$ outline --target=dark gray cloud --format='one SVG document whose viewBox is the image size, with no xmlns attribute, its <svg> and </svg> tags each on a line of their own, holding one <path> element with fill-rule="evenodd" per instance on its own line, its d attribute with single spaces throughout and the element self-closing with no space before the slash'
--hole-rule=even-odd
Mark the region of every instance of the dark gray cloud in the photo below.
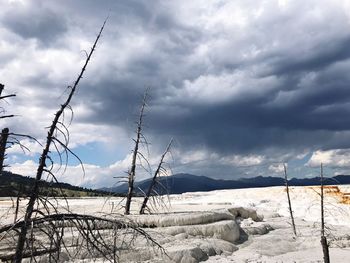
<svg viewBox="0 0 350 263">
<path fill-rule="evenodd" d="M 145 131 L 156 148 L 161 148 L 170 137 L 175 137 L 179 150 L 187 153 L 202 148 L 222 156 L 258 154 L 256 155 L 284 156 L 318 150 L 346 149 L 350 147 L 350 123 L 347 119 L 350 111 L 350 78 L 348 72 L 350 61 L 349 5 L 342 1 L 323 2 L 315 1 L 269 1 L 265 2 L 247 1 L 222 1 L 220 5 L 209 3 L 182 1 L 175 3 L 160 1 L 41 1 L 42 7 L 38 8 L 31 2 L 24 8 L 7 8 L 6 14 L 1 19 L 2 26 L 24 38 L 36 38 L 45 46 L 64 49 L 68 53 L 61 57 L 79 53 L 81 47 L 92 41 L 105 17 L 109 14 L 109 20 L 103 37 L 72 106 L 83 107 L 87 114 L 76 115 L 76 122 L 86 124 L 116 126 L 127 131 L 132 129 L 145 87 L 152 86 L 147 112 Z M 66 85 L 59 85 L 64 78 L 50 73 L 56 66 L 64 71 L 64 63 L 57 58 L 57 65 L 51 65 L 21 79 L 29 88 L 38 91 L 50 86 L 56 95 Z M 47 109 L 50 103 L 39 96 Z M 225 163 L 221 165 L 226 168 L 232 164 Z M 73 74 L 67 80 L 75 79 Z M 210 166 L 218 168 L 219 164 Z M 198 168 L 206 166 L 202 163 Z"/>
<path fill-rule="evenodd" d="M 2 16 L 1 20 L 3 25 L 9 30 L 20 36 L 25 39 L 37 39 L 39 43 L 45 46 L 51 46 L 55 44 L 63 34 L 67 31 L 67 27 L 65 19 L 65 16 L 60 15 L 49 9 L 45 8 L 41 8 L 36 5 L 28 7 L 15 7 L 10 9 Z"/>
<path fill-rule="evenodd" d="M 266 10 L 261 17 L 254 19 L 240 35 L 231 34 L 218 26 L 216 31 L 204 30 L 190 21 L 180 21 L 174 13 L 156 9 L 161 13 L 151 20 L 151 14 L 141 7 L 130 6 L 134 12 L 129 21 L 136 28 L 141 27 L 145 40 L 148 44 L 146 50 L 134 50 L 124 67 L 111 67 L 110 74 L 116 76 L 115 80 L 102 79 L 98 86 L 105 87 L 97 94 L 94 87 L 88 88 L 84 96 L 91 100 L 100 102 L 98 108 L 94 109 L 95 115 L 85 121 L 95 121 L 122 125 L 136 113 L 144 86 L 153 85 L 148 121 L 148 132 L 158 138 L 172 136 L 183 142 L 185 148 L 193 148 L 205 145 L 216 151 L 239 153 L 263 152 L 268 148 L 285 149 L 295 148 L 302 150 L 306 149 L 331 148 L 338 144 L 333 132 L 341 134 L 349 129 L 349 125 L 346 121 L 349 109 L 350 90 L 348 86 L 349 80 L 345 71 L 348 66 L 349 52 L 348 47 L 350 36 L 344 25 L 349 18 L 335 5 L 331 8 L 313 3 L 309 5 L 312 11 L 306 11 L 302 5 L 290 3 L 292 12 L 287 15 L 273 14 Z M 212 81 L 204 81 L 194 84 L 201 78 L 212 78 Z M 203 98 L 208 89 L 213 92 L 209 97 Z M 234 80 L 236 72 L 242 72 L 242 76 Z M 223 89 L 224 81 L 230 82 L 228 88 Z M 202 45 L 205 50 L 203 54 L 198 53 Z M 271 82 L 264 81 L 266 77 L 273 78 Z M 221 96 L 228 98 L 214 102 Z M 224 73 L 228 79 L 220 79 Z M 337 18 L 329 19 L 336 14 Z M 237 89 L 234 94 L 230 91 Z"/>
</svg>

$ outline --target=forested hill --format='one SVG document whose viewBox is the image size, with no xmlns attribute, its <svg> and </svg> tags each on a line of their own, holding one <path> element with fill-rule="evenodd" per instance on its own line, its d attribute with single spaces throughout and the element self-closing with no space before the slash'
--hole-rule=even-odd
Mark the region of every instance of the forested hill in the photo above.
<svg viewBox="0 0 350 263">
<path fill-rule="evenodd" d="M 0 197 L 11 196 L 27 196 L 30 194 L 33 184 L 34 186 L 35 178 L 27 177 L 9 172 L 3 171 L 0 175 Z M 109 194 L 109 193 L 102 191 L 89 189 L 71 185 L 67 183 L 52 183 L 45 181 L 41 181 L 40 194 L 45 195 L 51 196 L 55 196 L 78 197 L 101 196 Z"/>
</svg>

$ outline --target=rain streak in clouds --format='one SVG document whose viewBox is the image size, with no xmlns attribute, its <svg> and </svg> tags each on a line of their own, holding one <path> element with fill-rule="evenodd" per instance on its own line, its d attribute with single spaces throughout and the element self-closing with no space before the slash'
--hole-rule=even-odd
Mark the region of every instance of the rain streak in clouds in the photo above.
<svg viewBox="0 0 350 263">
<path fill-rule="evenodd" d="M 346 0 L 322 1 L 246 1 L 92 1 L 18 1 L 0 0 L 2 11 L 0 15 L 0 76 L 8 91 L 17 92 L 17 98 L 10 101 L 5 109 L 20 116 L 2 122 L 16 132 L 27 133 L 43 140 L 54 113 L 67 94 L 64 88 L 73 82 L 85 58 L 84 50 L 89 49 L 103 20 L 109 15 L 108 24 L 84 78 L 73 101 L 74 117 L 71 127 L 71 148 L 77 152 L 87 166 L 84 179 L 73 161 L 62 179 L 75 184 L 97 187 L 113 184 L 113 176 L 122 175 L 128 168 L 134 126 L 143 91 L 147 85 L 152 87 L 145 120 L 145 134 L 150 142 L 151 163 L 155 163 L 171 136 L 175 139 L 171 163 L 173 172 L 187 172 L 219 178 L 233 179 L 248 176 L 266 175 L 280 176 L 279 162 L 288 162 L 292 175 L 300 177 L 318 174 L 314 168 L 322 162 L 329 166 L 329 175 L 336 173 L 349 173 L 350 137 L 350 74 L 350 4 Z M 32 147 L 32 153 L 24 155 L 16 148 L 10 150 L 8 162 L 14 172 L 33 175 L 40 147 L 24 142 Z"/>
</svg>

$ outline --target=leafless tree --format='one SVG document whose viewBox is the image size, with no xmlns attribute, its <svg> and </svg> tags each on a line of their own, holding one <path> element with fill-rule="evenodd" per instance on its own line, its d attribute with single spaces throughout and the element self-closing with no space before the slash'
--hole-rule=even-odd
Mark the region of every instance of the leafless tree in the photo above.
<svg viewBox="0 0 350 263">
<path fill-rule="evenodd" d="M 14 145 L 19 145 L 23 151 L 30 151 L 27 147 L 22 144 L 19 138 L 25 138 L 36 141 L 40 144 L 34 137 L 27 135 L 22 134 L 12 133 L 9 132 L 9 127 L 8 129 L 7 127 L 2 129 L 0 136 L 0 173 L 2 172 L 5 166 L 4 163 L 6 156 L 6 150 L 10 147 Z M 7 98 L 14 97 L 17 95 L 13 94 L 7 95 L 2 96 L 2 93 L 5 87 L 3 84 L 0 84 L 0 101 L 5 99 Z M 16 116 L 12 114 L 6 114 L 8 115 L 4 115 L 0 116 L 0 119 L 9 118 Z M 6 113 L 5 109 L 2 107 L 0 107 L 0 112 L 2 113 Z"/>
<path fill-rule="evenodd" d="M 3 128 L 5 129 L 2 129 L 0 141 L 0 173 L 3 171 L 5 156 L 6 147 L 9 134 L 9 129 L 7 128 Z M 0 100 L 2 100 L 9 97 L 13 97 L 16 95 L 14 94 L 13 94 L 2 96 L 2 93 L 5 87 L 4 85 L 0 83 Z M 2 115 L 0 118 L 7 118 L 14 117 L 14 115 Z M 5 109 L 1 107 L 0 110 L 3 113 L 5 113 Z"/>
<path fill-rule="evenodd" d="M 0 175 L 3 170 L 4 165 L 5 155 L 6 147 L 9 133 L 9 129 L 8 128 L 4 128 L 1 133 L 0 144 Z"/>
<path fill-rule="evenodd" d="M 144 200 L 141 206 L 139 214 L 144 214 L 147 206 L 147 203 L 152 193 L 157 195 L 158 194 L 154 191 L 154 187 L 158 184 L 160 184 L 157 179 L 163 173 L 167 173 L 166 168 L 164 168 L 164 164 L 165 162 L 164 160 L 166 156 L 169 152 L 172 144 L 173 143 L 173 139 L 171 139 L 164 152 L 161 157 L 160 161 L 155 172 L 147 192 L 145 195 Z"/>
<path fill-rule="evenodd" d="M 45 174 L 57 182 L 56 177 L 52 170 L 54 161 L 51 156 L 51 148 L 58 153 L 60 160 L 60 168 L 62 163 L 62 155 L 73 154 L 82 163 L 80 159 L 68 148 L 69 132 L 64 122 L 64 116 L 65 110 L 70 110 L 73 115 L 70 103 L 78 85 L 84 73 L 104 29 L 106 22 L 105 20 L 79 74 L 72 87 L 68 87 L 70 91 L 66 100 L 55 114 L 54 118 L 48 132 L 46 140 L 39 162 L 34 185 L 30 194 L 28 203 L 25 208 L 24 216 L 17 216 L 19 205 L 19 199 L 17 199 L 16 215 L 13 223 L 8 225 L 0 226 L 0 243 L 9 249 L 0 249 L 0 261 L 22 262 L 23 258 L 29 258 L 31 262 L 58 262 L 69 260 L 92 258 L 90 259 L 102 258 L 111 262 L 118 262 L 120 254 L 131 248 L 137 239 L 142 239 L 146 244 L 154 246 L 165 252 L 163 248 L 148 234 L 131 221 L 124 217 L 119 217 L 115 214 L 108 214 L 96 216 L 92 215 L 84 215 L 70 212 L 67 200 L 67 207 L 63 213 L 59 207 L 57 199 L 40 195 L 41 183 Z M 142 136 L 141 128 L 138 130 L 139 144 Z M 143 108 L 145 107 L 146 95 L 145 95 Z M 142 117 L 139 123 L 142 128 Z M 140 154 L 136 148 L 136 156 Z M 68 161 L 66 156 L 66 166 Z M 133 174 L 135 176 L 135 166 Z"/>
<path fill-rule="evenodd" d="M 5 87 L 4 85 L 0 83 L 0 100 L 3 100 L 10 97 L 14 97 L 16 96 L 15 94 L 3 95 L 2 94 L 3 91 Z M 13 117 L 15 116 L 11 114 L 9 115 L 2 115 L 1 114 L 0 119 Z M 0 107 L 0 111 L 1 113 L 5 113 L 6 112 L 4 108 L 2 107 Z"/>
<path fill-rule="evenodd" d="M 321 162 L 320 171 L 320 187 L 321 207 L 321 239 L 320 241 L 322 246 L 323 252 L 324 263 L 328 263 L 330 262 L 329 249 L 329 245 L 327 241 L 327 237 L 325 235 L 325 230 L 324 211 L 324 180 L 323 169 L 323 165 Z"/>
<path fill-rule="evenodd" d="M 34 185 L 27 206 L 23 222 L 20 227 L 16 249 L 16 252 L 13 259 L 14 262 L 21 262 L 23 257 L 27 250 L 24 249 L 26 241 L 28 240 L 27 234 L 32 222 L 32 215 L 35 210 L 34 207 L 35 203 L 38 201 L 39 195 L 39 190 L 40 182 L 42 179 L 43 173 L 45 172 L 51 175 L 55 178 L 51 171 L 47 169 L 47 160 L 50 160 L 49 154 L 51 145 L 54 145 L 57 149 L 57 144 L 62 147 L 67 151 L 72 152 L 67 148 L 66 144 L 59 140 L 55 134 L 60 131 L 59 126 L 61 117 L 64 113 L 65 109 L 70 108 L 70 103 L 78 85 L 84 73 L 103 31 L 106 21 L 105 21 L 98 34 L 89 54 L 88 54 L 83 67 L 74 84 L 70 89 L 70 92 L 65 102 L 56 113 L 53 121 L 49 129 L 46 141 L 46 143 L 40 158 Z"/>
<path fill-rule="evenodd" d="M 18 145 L 22 150 L 24 152 L 30 152 L 30 149 L 21 142 L 19 138 L 25 138 L 35 142 L 41 145 L 41 143 L 35 138 L 29 135 L 20 134 L 14 133 L 10 133 L 8 128 L 4 128 L 1 133 L 0 136 L 0 173 L 2 172 L 5 167 L 8 167 L 4 164 L 6 157 L 6 150 L 14 145 Z"/>
<path fill-rule="evenodd" d="M 40 217 L 31 218 L 29 222 L 30 226 L 30 235 L 27 242 L 28 249 L 24 250 L 21 255 L 22 258 L 28 258 L 32 261 L 37 262 L 59 262 L 68 260 L 72 261 L 82 259 L 92 259 L 101 258 L 110 262 L 118 262 L 120 254 L 131 249 L 136 239 L 145 244 L 158 249 L 161 253 L 166 254 L 164 249 L 146 232 L 135 224 L 123 218 L 118 218 L 114 215 L 95 216 L 71 213 L 57 213 L 49 215 L 44 215 Z M 0 227 L 0 239 L 2 246 L 12 247 L 16 237 L 21 228 L 28 223 L 23 220 L 11 224 Z M 13 252 L 3 253 L 3 248 L 0 252 L 0 261 L 12 261 L 14 257 Z"/>
<path fill-rule="evenodd" d="M 134 144 L 135 142 L 134 148 L 132 152 L 132 157 L 131 166 L 128 172 L 128 190 L 126 198 L 125 211 L 124 213 L 127 215 L 130 214 L 131 201 L 134 193 L 134 186 L 136 170 L 136 165 L 137 159 L 139 155 L 143 156 L 142 155 L 139 151 L 140 145 L 142 142 L 143 137 L 144 139 L 142 132 L 143 124 L 144 112 L 146 105 L 147 100 L 149 91 L 149 88 L 147 88 L 144 94 L 137 124 L 136 135 L 136 139 L 134 139 Z"/>
<path fill-rule="evenodd" d="M 289 191 L 288 178 L 287 173 L 287 169 L 285 164 L 283 164 L 284 171 L 284 175 L 286 190 L 288 202 L 289 210 L 292 223 L 293 232 L 295 236 L 297 236 L 295 223 L 293 213 L 291 202 Z"/>
</svg>

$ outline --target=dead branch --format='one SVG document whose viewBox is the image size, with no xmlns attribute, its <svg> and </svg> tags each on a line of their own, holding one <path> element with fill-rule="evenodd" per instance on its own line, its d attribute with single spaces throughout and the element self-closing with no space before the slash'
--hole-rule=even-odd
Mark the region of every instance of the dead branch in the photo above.
<svg viewBox="0 0 350 263">
<path fill-rule="evenodd" d="M 131 221 L 123 220 L 105 216 L 105 217 L 80 214 L 70 213 L 56 213 L 49 215 L 44 215 L 40 217 L 31 218 L 28 223 L 23 220 L 0 228 L 0 234 L 5 234 L 7 239 L 3 238 L 4 245 L 6 241 L 9 247 L 13 246 L 14 238 L 10 237 L 21 235 L 20 231 L 25 224 L 30 226 L 30 236 L 26 238 L 27 243 L 22 254 L 22 258 L 30 258 L 36 261 L 44 256 L 49 258 L 49 261 L 57 262 L 60 257 L 65 253 L 69 255 L 71 260 L 75 258 L 86 258 L 87 253 L 92 258 L 100 257 L 112 262 L 118 262 L 118 253 L 130 247 L 137 238 L 141 238 L 150 243 L 154 247 L 158 248 L 162 253 L 166 254 L 164 249 L 146 232 Z M 14 253 L 0 254 L 0 260 L 10 260 L 14 258 Z M 68 243 L 69 238 L 74 240 Z M 123 236 L 122 240 L 119 236 Z M 75 255 L 72 254 L 75 250 Z"/>
<path fill-rule="evenodd" d="M 15 97 L 17 95 L 13 94 L 9 94 L 11 95 L 0 96 L 0 100 L 3 99 L 11 97 Z"/>
<path fill-rule="evenodd" d="M 0 100 L 2 100 L 10 97 L 14 97 L 17 95 L 13 94 L 7 95 L 1 96 L 1 95 L 3 91 L 5 86 L 4 85 L 0 83 Z M 16 116 L 12 114 L 9 115 L 4 115 L 0 116 L 0 119 L 6 118 L 10 118 Z M 6 111 L 2 108 L 0 109 L 2 109 L 1 113 L 5 113 Z"/>
<path fill-rule="evenodd" d="M 0 116 L 0 119 L 7 118 L 15 117 L 15 115 L 11 114 L 10 115 L 6 115 Z"/>
<path fill-rule="evenodd" d="M 146 194 L 143 202 L 139 213 L 144 215 L 145 209 L 147 206 L 148 198 L 149 200 L 150 196 L 154 189 L 153 189 L 156 184 L 157 180 L 157 178 L 160 174 L 163 167 L 165 157 L 170 150 L 173 140 L 174 139 L 171 139 L 164 152 L 161 157 L 160 161 L 155 172 L 148 190 Z"/>
</svg>

